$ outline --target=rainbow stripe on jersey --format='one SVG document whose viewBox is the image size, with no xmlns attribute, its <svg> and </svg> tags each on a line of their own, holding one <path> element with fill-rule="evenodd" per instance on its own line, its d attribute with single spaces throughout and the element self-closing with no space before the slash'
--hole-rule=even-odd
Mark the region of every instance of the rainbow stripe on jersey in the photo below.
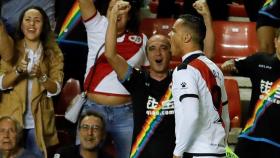
<svg viewBox="0 0 280 158">
<path fill-rule="evenodd" d="M 278 81 L 275 81 L 268 92 L 269 93 L 266 93 L 263 99 L 258 99 L 253 115 L 247 122 L 244 129 L 243 130 L 241 134 L 246 134 L 254 130 L 255 125 L 257 122 L 259 118 L 265 111 L 273 102 L 270 100 L 274 100 L 276 95 L 280 95 L 276 93 L 277 91 L 280 92 L 280 79 L 276 80 Z"/>
<path fill-rule="evenodd" d="M 137 136 L 135 141 L 132 147 L 130 158 L 138 158 L 140 154 L 142 151 L 157 127 L 162 120 L 164 116 L 165 115 L 160 115 L 160 114 L 163 109 L 163 103 L 172 98 L 171 90 L 170 87 L 169 87 L 166 92 L 164 96 L 163 96 L 158 104 L 156 109 L 154 109 L 155 115 L 149 115 L 146 120 L 141 131 L 140 132 Z M 156 115 L 157 114 L 159 115 Z"/>
</svg>

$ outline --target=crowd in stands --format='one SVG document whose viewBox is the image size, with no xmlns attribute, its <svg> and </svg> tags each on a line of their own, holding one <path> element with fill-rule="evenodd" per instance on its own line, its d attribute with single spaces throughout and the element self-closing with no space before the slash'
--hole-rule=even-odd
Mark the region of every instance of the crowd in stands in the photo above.
<svg viewBox="0 0 280 158">
<path fill-rule="evenodd" d="M 153 158 L 228 157 L 230 153 L 234 157 L 247 158 L 280 158 L 280 128 L 278 121 L 280 112 L 280 0 L 258 0 L 254 6 L 250 0 L 122 0 L 68 0 L 67 3 L 61 0 L 33 0 L 29 1 L 1 0 L 0 6 L 0 158 L 67 158 L 71 157 L 92 158 Z M 234 79 L 236 75 L 248 77 L 252 84 L 252 93 L 249 105 L 241 105 L 248 107 L 248 112 L 243 113 L 237 125 L 240 130 L 234 152 L 229 150 L 228 138 L 235 123 L 231 115 L 231 108 L 225 81 L 229 77 Z M 60 108 L 58 113 L 59 100 L 65 84 L 70 79 L 76 79 L 81 86 L 78 91 L 86 91 L 86 100 L 79 113 L 79 119 L 74 125 L 65 119 L 59 120 L 58 116 L 63 116 L 67 107 Z M 230 7 L 235 5 L 242 6 L 248 17 L 245 21 L 230 21 Z M 155 5 L 154 18 L 143 17 L 140 12 L 151 4 Z M 236 38 L 242 45 L 229 42 L 232 37 Z M 241 33 L 249 40 L 241 39 L 235 36 Z M 241 28 L 242 24 L 249 24 L 247 28 Z M 68 34 L 60 39 L 62 33 Z M 67 137 L 62 131 L 72 136 Z M 64 127 L 64 123 L 72 125 Z M 232 26 L 227 28 L 227 24 Z"/>
</svg>

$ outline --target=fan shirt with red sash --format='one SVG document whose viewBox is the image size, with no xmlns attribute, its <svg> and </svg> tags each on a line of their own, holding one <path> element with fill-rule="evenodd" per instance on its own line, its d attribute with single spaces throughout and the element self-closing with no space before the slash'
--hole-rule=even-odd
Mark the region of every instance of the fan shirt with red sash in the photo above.
<svg viewBox="0 0 280 158">
<path fill-rule="evenodd" d="M 107 95 L 124 96 L 129 95 L 129 93 L 122 85 L 118 80 L 115 71 L 112 70 L 112 68 L 107 61 L 104 55 L 105 47 L 101 45 L 103 45 L 105 41 L 105 37 L 108 24 L 108 20 L 105 16 L 101 16 L 98 11 L 93 17 L 85 21 L 84 21 L 87 33 L 87 37 L 89 50 L 87 64 L 85 79 L 84 89 L 88 89 L 86 88 L 89 87 L 89 92 L 99 93 Z M 135 67 L 139 67 L 145 65 L 149 65 L 146 57 L 145 50 L 147 38 L 144 34 L 131 34 L 126 32 L 125 34 L 117 38 L 117 51 L 131 66 Z M 91 69 L 94 63 L 97 53 L 100 48 L 100 52 L 96 61 L 94 73 Z M 93 78 L 92 83 L 91 80 L 92 76 Z"/>
</svg>

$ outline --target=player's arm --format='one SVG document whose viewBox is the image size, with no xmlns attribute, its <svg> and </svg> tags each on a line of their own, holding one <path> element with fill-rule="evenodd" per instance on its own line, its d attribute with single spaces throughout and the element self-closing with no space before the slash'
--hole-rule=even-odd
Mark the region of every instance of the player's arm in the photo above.
<svg viewBox="0 0 280 158">
<path fill-rule="evenodd" d="M 202 15 L 206 28 L 206 35 L 204 41 L 204 50 L 203 50 L 208 58 L 213 59 L 215 55 L 214 46 L 215 48 L 215 36 L 213 28 L 211 13 L 210 12 L 207 4 L 205 0 L 197 0 L 197 1 L 193 3 L 193 6 L 200 15 Z"/>
<path fill-rule="evenodd" d="M 189 72 L 189 68 L 186 70 L 181 70 L 175 75 L 179 75 L 177 76 L 173 76 L 174 81 L 173 84 L 176 92 L 172 95 L 177 95 L 175 99 L 176 99 L 175 104 L 175 127 L 176 141 L 176 145 L 173 153 L 175 157 L 176 156 L 182 156 L 185 151 L 190 147 L 193 142 L 195 138 L 194 134 L 195 135 L 199 119 L 199 100 L 197 86 L 197 78 L 195 73 L 190 71 Z M 180 84 L 185 83 L 186 88 L 185 88 Z"/>
</svg>

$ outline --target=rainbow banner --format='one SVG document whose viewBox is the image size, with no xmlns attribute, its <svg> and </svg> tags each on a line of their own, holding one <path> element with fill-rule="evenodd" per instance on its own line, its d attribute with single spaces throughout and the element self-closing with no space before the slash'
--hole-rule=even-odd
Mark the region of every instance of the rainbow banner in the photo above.
<svg viewBox="0 0 280 158">
<path fill-rule="evenodd" d="M 164 96 L 163 96 L 158 104 L 156 109 L 151 113 L 155 115 L 149 115 L 146 120 L 141 131 L 140 132 L 137 136 L 135 141 L 132 147 L 130 158 L 138 158 L 140 154 L 144 148 L 146 144 L 149 140 L 150 138 L 153 134 L 155 130 L 163 118 L 164 115 L 160 115 L 160 114 L 162 111 L 163 103 L 172 98 L 171 90 L 170 87 L 169 87 L 166 92 Z"/>
<path fill-rule="evenodd" d="M 259 116 L 261 116 L 261 114 L 265 112 L 265 111 L 273 102 L 270 100 L 274 100 L 277 91 L 280 92 L 280 79 L 278 79 L 278 80 L 273 83 L 275 84 L 273 84 L 268 92 L 268 93 L 265 94 L 263 99 L 258 99 L 253 115 L 247 122 L 244 129 L 243 128 L 242 134 L 247 133 L 253 130 L 254 128 L 254 126 L 258 120 Z"/>
<path fill-rule="evenodd" d="M 66 37 L 72 30 L 80 21 L 81 20 L 81 16 L 79 4 L 77 0 L 76 0 L 73 5 L 71 9 L 68 13 L 63 23 L 57 39 L 59 40 L 57 41 L 60 41 L 66 38 Z"/>
<path fill-rule="evenodd" d="M 267 1 L 263 4 L 263 8 L 265 8 L 269 6 L 273 1 L 274 0 L 265 0 Z"/>
</svg>

